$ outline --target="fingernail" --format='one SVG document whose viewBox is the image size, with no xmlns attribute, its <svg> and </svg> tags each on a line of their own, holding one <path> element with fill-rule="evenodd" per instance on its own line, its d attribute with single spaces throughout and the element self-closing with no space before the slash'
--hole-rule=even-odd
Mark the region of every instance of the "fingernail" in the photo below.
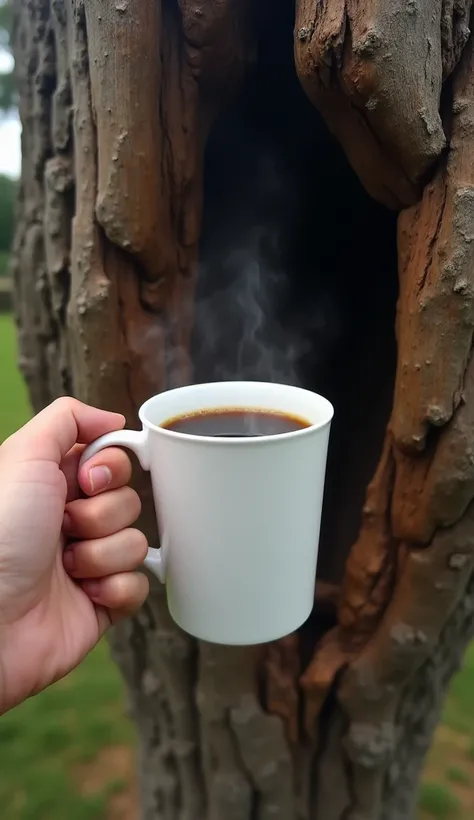
<svg viewBox="0 0 474 820">
<path fill-rule="evenodd" d="M 63 564 L 66 570 L 69 572 L 73 571 L 75 562 L 74 555 L 74 551 L 72 547 L 68 547 L 63 554 Z"/>
<path fill-rule="evenodd" d="M 95 466 L 90 469 L 88 474 L 92 492 L 96 492 L 105 489 L 111 482 L 112 478 L 112 474 L 109 468 L 103 464 L 99 466 Z"/>
<path fill-rule="evenodd" d="M 100 580 L 89 579 L 82 582 L 82 586 L 87 595 L 91 597 L 98 597 L 100 593 Z"/>
</svg>

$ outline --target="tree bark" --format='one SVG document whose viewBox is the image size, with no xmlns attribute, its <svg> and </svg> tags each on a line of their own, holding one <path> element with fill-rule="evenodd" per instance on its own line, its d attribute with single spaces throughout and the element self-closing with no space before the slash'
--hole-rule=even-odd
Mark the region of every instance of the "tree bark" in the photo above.
<svg viewBox="0 0 474 820">
<path fill-rule="evenodd" d="M 418 774 L 438 716 L 443 693 L 474 630 L 474 418 L 474 258 L 474 43 L 469 36 L 470 0 L 297 1 L 293 58 L 291 4 L 180 0 L 15 0 L 15 35 L 23 162 L 13 260 L 21 367 L 36 411 L 64 392 L 123 413 L 133 427 L 138 406 L 152 394 L 199 377 L 240 376 L 249 349 L 252 376 L 294 380 L 298 366 L 305 385 L 328 393 L 337 406 L 313 614 L 298 633 L 258 649 L 221 647 L 194 641 L 172 624 L 161 589 L 155 582 L 143 611 L 113 632 L 111 647 L 126 680 L 140 740 L 141 794 L 144 820 L 298 820 L 404 820 L 414 815 Z M 366 190 L 384 205 L 399 211 L 397 240 L 399 287 L 394 350 L 395 217 L 367 198 L 315 111 L 301 93 L 295 75 L 341 145 Z M 138 471 L 133 479 L 144 504 L 141 525 L 152 544 L 158 539 L 148 480 Z M 276 272 L 287 299 L 276 320 L 269 285 Z M 307 331 L 294 350 L 292 323 L 304 324 Z M 239 326 L 251 339 L 250 349 L 239 343 Z"/>
</svg>

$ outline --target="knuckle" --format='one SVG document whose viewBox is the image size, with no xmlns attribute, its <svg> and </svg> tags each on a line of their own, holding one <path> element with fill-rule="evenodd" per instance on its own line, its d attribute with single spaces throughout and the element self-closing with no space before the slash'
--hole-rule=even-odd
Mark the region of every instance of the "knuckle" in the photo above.
<svg viewBox="0 0 474 820">
<path fill-rule="evenodd" d="M 127 453 L 120 449 L 114 447 L 113 452 L 115 460 L 116 458 L 117 465 L 121 470 L 129 476 L 132 471 L 132 464 L 130 458 Z"/>
<path fill-rule="evenodd" d="M 145 536 L 140 530 L 136 529 L 130 529 L 130 545 L 133 549 L 136 556 L 138 560 L 143 561 L 146 556 L 148 549 L 148 544 L 147 540 Z"/>
<path fill-rule="evenodd" d="M 149 585 L 149 581 L 145 574 L 140 571 L 137 575 L 139 582 L 139 595 L 136 597 L 138 598 L 137 605 L 140 606 L 144 603 L 149 593 L 150 586 Z"/>
<path fill-rule="evenodd" d="M 142 504 L 139 496 L 137 492 L 130 487 L 126 487 L 123 492 L 126 493 L 126 502 L 130 512 L 132 514 L 137 518 L 141 511 Z"/>
<path fill-rule="evenodd" d="M 77 543 L 74 547 L 75 561 L 74 574 L 89 573 L 101 568 L 103 554 L 100 543 L 93 540 L 85 540 Z"/>
<path fill-rule="evenodd" d="M 98 568 L 102 567 L 107 563 L 108 553 L 109 551 L 107 542 L 101 539 L 88 541 L 87 553 L 88 563 Z"/>
<path fill-rule="evenodd" d="M 113 597 L 115 601 L 115 605 L 119 608 L 127 610 L 134 610 L 139 606 L 144 599 L 142 577 L 147 582 L 145 577 L 142 573 L 134 572 L 128 572 L 116 577 L 116 582 Z"/>
<path fill-rule="evenodd" d="M 120 575 L 116 575 L 111 583 L 111 589 L 110 591 L 112 600 L 116 606 L 121 607 L 126 606 L 133 595 L 131 588 L 132 584 L 130 582 L 130 573 L 121 573 Z"/>
<path fill-rule="evenodd" d="M 85 524 L 91 527 L 101 527 L 108 524 L 111 518 L 111 514 L 115 510 L 111 510 L 108 504 L 103 501 L 103 497 L 99 496 L 89 499 L 89 507 L 85 503 L 83 512 L 85 520 Z"/>
<path fill-rule="evenodd" d="M 77 400 L 69 396 L 61 396 L 53 401 L 51 407 L 56 409 L 61 412 L 66 412 L 71 410 L 78 404 Z"/>
</svg>

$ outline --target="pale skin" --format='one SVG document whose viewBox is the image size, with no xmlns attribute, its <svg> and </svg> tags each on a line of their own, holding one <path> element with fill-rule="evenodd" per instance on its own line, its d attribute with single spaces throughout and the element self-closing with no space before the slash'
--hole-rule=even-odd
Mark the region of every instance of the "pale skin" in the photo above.
<svg viewBox="0 0 474 820">
<path fill-rule="evenodd" d="M 85 446 L 100 435 L 124 427 L 124 418 L 120 415 L 95 409 L 70 398 L 62 398 L 53 403 L 0 446 L 0 714 L 64 676 L 78 665 L 110 626 L 139 608 L 148 594 L 148 579 L 138 569 L 146 555 L 147 545 L 143 533 L 131 527 L 140 513 L 140 500 L 134 490 L 127 486 L 131 475 L 131 463 L 123 451 L 113 448 L 102 451 L 78 469 L 80 456 Z"/>
</svg>

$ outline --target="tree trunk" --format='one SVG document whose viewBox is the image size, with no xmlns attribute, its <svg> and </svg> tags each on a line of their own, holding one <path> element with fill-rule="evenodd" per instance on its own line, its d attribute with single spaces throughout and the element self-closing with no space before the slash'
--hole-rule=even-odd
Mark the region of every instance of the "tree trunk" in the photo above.
<svg viewBox="0 0 474 820">
<path fill-rule="evenodd" d="M 63 392 L 123 413 L 134 426 L 138 406 L 153 393 L 190 380 L 255 377 L 300 383 L 326 394 L 336 404 L 313 616 L 296 634 L 258 649 L 221 647 L 195 641 L 174 627 L 157 583 L 140 614 L 113 632 L 111 648 L 127 682 L 141 746 L 141 797 L 145 820 L 405 820 L 414 814 L 418 774 L 438 716 L 443 693 L 474 630 L 474 357 L 474 42 L 469 37 L 470 0 L 300 0 L 283 2 L 240 0 L 16 0 L 16 62 L 23 135 L 23 165 L 14 253 L 16 308 L 21 364 L 35 411 Z M 134 482 L 143 500 L 142 527 L 153 544 L 158 536 L 148 480 L 137 471 Z"/>
</svg>

